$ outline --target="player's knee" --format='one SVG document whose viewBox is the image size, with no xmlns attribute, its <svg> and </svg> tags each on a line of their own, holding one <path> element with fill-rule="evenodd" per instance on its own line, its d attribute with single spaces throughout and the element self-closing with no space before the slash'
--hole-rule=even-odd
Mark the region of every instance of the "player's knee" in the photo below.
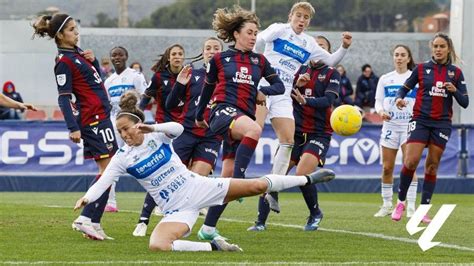
<svg viewBox="0 0 474 266">
<path fill-rule="evenodd" d="M 404 162 L 404 166 L 409 169 L 412 170 L 416 169 L 417 165 L 417 161 L 410 158 L 406 158 Z"/>
<path fill-rule="evenodd" d="M 257 140 L 260 138 L 262 131 L 262 130 L 259 126 L 255 126 L 248 130 L 245 135 L 254 139 Z"/>
<path fill-rule="evenodd" d="M 162 251 L 171 251 L 172 249 L 172 245 L 170 242 L 162 241 L 153 241 L 155 242 L 150 242 L 149 247 L 150 250 L 155 252 Z"/>
<path fill-rule="evenodd" d="M 260 194 L 265 193 L 268 187 L 268 182 L 262 179 L 255 179 L 255 181 L 251 187 L 251 192 L 253 195 L 257 195 Z"/>
<path fill-rule="evenodd" d="M 431 174 L 432 175 L 437 173 L 438 168 L 439 164 L 435 163 L 428 163 L 426 166 L 426 170 L 425 170 L 427 174 Z"/>
<path fill-rule="evenodd" d="M 383 165 L 383 173 L 382 173 L 384 177 L 391 176 L 393 174 L 394 168 L 393 166 Z"/>
</svg>

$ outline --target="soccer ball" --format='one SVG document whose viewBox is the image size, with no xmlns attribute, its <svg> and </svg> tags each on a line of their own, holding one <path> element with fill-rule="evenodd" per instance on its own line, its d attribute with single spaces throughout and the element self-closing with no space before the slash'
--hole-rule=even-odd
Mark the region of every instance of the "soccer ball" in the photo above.
<svg viewBox="0 0 474 266">
<path fill-rule="evenodd" d="M 343 136 L 348 136 L 352 135 L 356 133 L 360 130 L 362 123 L 362 116 L 358 108 L 351 105 L 342 105 L 333 110 L 330 119 L 330 123 L 333 130 L 336 134 Z"/>
</svg>

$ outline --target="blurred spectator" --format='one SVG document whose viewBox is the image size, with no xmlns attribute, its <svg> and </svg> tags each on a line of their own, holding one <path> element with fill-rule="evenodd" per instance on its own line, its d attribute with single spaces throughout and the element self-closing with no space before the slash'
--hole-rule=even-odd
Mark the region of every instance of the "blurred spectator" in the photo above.
<svg viewBox="0 0 474 266">
<path fill-rule="evenodd" d="M 23 103 L 23 101 L 21 95 L 17 92 L 16 91 L 14 83 L 12 81 L 8 81 L 3 84 L 3 94 L 11 99 L 12 99 L 18 102 Z M 20 113 L 24 111 L 25 110 L 21 110 L 12 108 L 4 107 L 0 107 L 0 119 L 4 120 L 5 119 L 21 119 L 21 117 Z"/>
<path fill-rule="evenodd" d="M 354 105 L 354 102 L 352 97 L 353 93 L 353 88 L 351 83 L 349 79 L 346 75 L 346 71 L 344 67 L 344 66 L 340 64 L 336 66 L 336 68 L 339 73 L 341 78 L 340 83 L 340 92 L 339 97 L 335 100 L 334 105 L 335 107 L 341 105 L 345 104 Z"/>
<path fill-rule="evenodd" d="M 378 81 L 379 78 L 374 74 L 370 65 L 366 64 L 361 67 L 362 75 L 358 78 L 354 103 L 361 108 L 365 106 L 370 107 L 372 112 L 374 112 L 375 98 L 375 94 Z"/>
<path fill-rule="evenodd" d="M 147 80 L 146 77 L 143 72 L 143 68 L 141 64 L 138 62 L 137 61 L 133 62 L 130 66 L 130 68 L 131 68 L 142 74 L 144 76 L 145 80 Z"/>
<path fill-rule="evenodd" d="M 157 107 L 157 105 L 155 101 L 152 101 L 146 106 L 144 110 L 145 118 L 145 122 L 148 123 L 155 123 L 155 119 L 154 114 Z M 140 63 L 135 61 L 136 62 L 131 63 L 130 68 L 134 69 L 142 74 L 145 78 L 146 81 L 146 76 L 142 73 L 143 69 Z"/>
<path fill-rule="evenodd" d="M 104 80 L 108 78 L 114 71 L 109 57 L 104 57 L 102 58 L 101 59 L 100 67 L 101 73 L 101 78 Z"/>
</svg>

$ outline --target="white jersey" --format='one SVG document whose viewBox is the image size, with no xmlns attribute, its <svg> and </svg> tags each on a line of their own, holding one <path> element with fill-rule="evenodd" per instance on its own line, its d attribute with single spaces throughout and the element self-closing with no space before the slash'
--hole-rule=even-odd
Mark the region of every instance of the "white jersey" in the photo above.
<svg viewBox="0 0 474 266">
<path fill-rule="evenodd" d="M 120 102 L 120 98 L 126 91 L 131 90 L 137 90 L 138 95 L 142 95 L 146 89 L 147 85 L 146 81 L 143 75 L 135 70 L 127 67 L 123 72 L 119 74 L 115 73 L 108 77 L 104 83 L 104 85 L 108 93 L 112 107 L 111 112 L 111 118 L 114 122 L 116 116 L 120 110 L 119 104 Z"/>
<path fill-rule="evenodd" d="M 185 187 L 191 173 L 181 161 L 177 154 L 173 150 L 171 143 L 172 139 L 167 136 L 163 133 L 150 133 L 144 135 L 144 142 L 139 146 L 135 146 L 131 147 L 127 145 L 123 146 L 114 156 L 99 180 L 88 191 L 84 197 L 91 202 L 95 201 L 108 187 L 122 175 L 129 174 L 135 178 L 140 184 L 153 198 L 157 204 L 162 210 L 166 210 L 178 201 L 184 200 L 177 196 L 181 193 L 176 193 Z"/>
<path fill-rule="evenodd" d="M 408 105 L 401 110 L 396 107 L 395 103 L 397 91 L 400 89 L 411 74 L 413 72 L 409 70 L 401 75 L 395 71 L 382 75 L 379 80 L 377 86 L 375 100 L 376 98 L 375 107 L 377 113 L 381 112 L 382 110 L 390 114 L 391 119 L 388 121 L 384 121 L 384 127 L 394 131 L 406 131 L 408 123 L 412 116 L 412 112 L 415 101 L 417 87 L 404 97 Z"/>
<path fill-rule="evenodd" d="M 299 34 L 296 34 L 289 23 L 274 23 L 257 35 L 257 42 L 256 47 L 257 53 L 264 46 L 263 54 L 271 64 L 285 85 L 285 95 L 290 96 L 293 85 L 294 76 L 302 64 L 306 63 L 309 60 L 321 60 L 328 65 L 333 66 L 337 64 L 343 57 L 347 50 L 341 47 L 332 55 L 319 46 L 316 42 L 314 38 L 303 32 Z M 269 84 L 263 80 L 259 83 L 265 87 Z"/>
</svg>

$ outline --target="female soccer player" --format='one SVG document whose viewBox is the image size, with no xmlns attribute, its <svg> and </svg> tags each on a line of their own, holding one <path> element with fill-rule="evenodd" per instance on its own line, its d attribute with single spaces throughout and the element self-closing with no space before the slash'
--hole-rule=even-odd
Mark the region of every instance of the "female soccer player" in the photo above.
<svg viewBox="0 0 474 266">
<path fill-rule="evenodd" d="M 284 93 L 284 86 L 277 74 L 263 55 L 252 52 L 255 43 L 259 25 L 259 20 L 255 13 L 245 10 L 235 5 L 232 10 L 219 9 L 214 13 L 213 27 L 217 32 L 217 37 L 226 42 L 235 42 L 228 50 L 214 56 L 208 65 L 206 79 L 196 113 L 196 123 L 201 127 L 209 127 L 216 135 L 224 137 L 228 143 L 240 141 L 235 153 L 233 177 L 238 178 L 245 178 L 245 172 L 258 142 L 262 129 L 255 121 L 255 113 L 256 103 L 263 103 L 267 95 L 275 95 Z M 207 239 L 216 237 L 215 225 L 226 205 L 212 207 L 208 213 L 203 227 L 198 235 Z M 211 97 L 213 102 L 209 125 L 204 119 L 203 115 Z M 266 78 L 270 85 L 256 89 L 261 78 Z"/>
<path fill-rule="evenodd" d="M 131 68 L 127 67 L 128 52 L 124 47 L 118 46 L 110 49 L 110 60 L 115 70 L 116 71 L 105 80 L 104 85 L 108 93 L 112 105 L 111 116 L 111 120 L 115 122 L 117 113 L 120 111 L 119 104 L 120 98 L 126 91 L 133 90 L 139 95 L 143 94 L 147 86 L 144 76 L 140 73 Z M 105 210 L 107 212 L 118 212 L 116 197 L 115 196 L 115 182 L 111 188 L 108 201 Z M 119 147 L 123 146 L 123 141 L 119 138 L 117 138 L 117 143 Z M 114 124 L 114 131 L 116 136 L 119 135 Z"/>
<path fill-rule="evenodd" d="M 413 107 L 415 100 L 416 89 L 406 96 L 407 106 L 400 110 L 395 105 L 396 94 L 411 74 L 411 70 L 415 66 L 411 51 L 406 45 L 397 44 L 393 50 L 393 61 L 395 70 L 381 76 L 378 82 L 375 99 L 375 106 L 376 112 L 384 119 L 380 141 L 380 145 L 382 148 L 382 157 L 383 165 L 381 191 L 381 195 L 383 200 L 383 204 L 380 209 L 374 216 L 377 217 L 383 217 L 392 214 L 393 184 L 393 173 L 397 152 L 401 146 L 403 158 L 405 159 L 408 122 L 411 119 Z M 407 204 L 408 206 L 407 217 L 411 217 L 415 211 L 417 188 L 418 184 L 416 178 L 410 184 L 407 196 Z"/>
<path fill-rule="evenodd" d="M 317 45 L 313 37 L 307 35 L 304 31 L 309 25 L 311 19 L 315 13 L 313 6 L 308 2 L 303 1 L 294 4 L 291 9 L 288 16 L 288 23 L 274 23 L 258 35 L 255 50 L 264 54 L 278 74 L 285 86 L 285 94 L 268 97 L 266 104 L 267 109 L 257 110 L 257 120 L 264 121 L 268 112 L 271 123 L 279 140 L 279 146 L 274 157 L 272 173 L 277 174 L 285 174 L 288 168 L 291 153 L 294 143 L 295 122 L 293 116 L 291 94 L 293 87 L 294 75 L 301 65 L 308 62 L 308 60 L 320 60 L 329 66 L 333 66 L 340 62 L 346 53 L 352 41 L 351 33 L 347 32 L 342 33 L 342 46 L 332 55 Z M 272 210 L 279 212 L 279 208 L 276 193 L 266 196 Z M 264 81 L 260 85 L 267 85 Z"/>
<path fill-rule="evenodd" d="M 40 16 L 34 24 L 35 34 L 41 37 L 48 36 L 55 41 L 58 48 L 58 53 L 54 70 L 59 93 L 58 102 L 70 132 L 69 137 L 75 143 L 80 143 L 82 138 L 84 145 L 84 157 L 94 159 L 99 169 L 99 173 L 94 181 L 98 180 L 113 156 L 117 150 L 117 146 L 110 116 L 111 106 L 99 72 L 100 67 L 98 61 L 91 50 L 81 50 L 77 45 L 79 38 L 78 28 L 75 20 L 67 14 L 56 14 L 52 16 Z M 109 194 L 107 188 L 94 199 L 94 203 L 87 206 L 72 225 L 73 229 L 80 231 L 90 238 L 99 240 L 110 239 L 104 232 L 100 225 L 100 220 L 103 214 Z M 75 97 L 75 103 L 71 102 L 72 95 Z"/>
<path fill-rule="evenodd" d="M 329 120 L 332 110 L 332 105 L 339 94 L 340 80 L 340 76 L 336 69 L 330 67 L 319 61 L 310 61 L 309 65 L 302 65 L 294 76 L 299 78 L 296 80 L 292 95 L 293 101 L 293 113 L 296 127 L 294 135 L 294 139 L 295 147 L 292 149 L 291 160 L 288 171 L 296 165 L 296 175 L 302 175 L 307 174 L 315 171 L 318 166 L 322 167 L 325 161 L 325 157 L 329 147 L 332 134 L 332 131 Z M 317 190 L 315 185 L 299 186 L 310 214 L 304 229 L 306 231 L 313 231 L 318 229 L 323 217 L 323 214 L 319 207 Z M 264 197 L 260 197 L 259 202 L 258 217 L 254 226 L 248 228 L 248 231 L 262 231 L 266 230 L 265 224 L 269 214 L 270 208 L 269 204 L 265 202 Z M 329 42 L 324 36 L 316 36 L 316 41 L 320 47 L 329 52 L 331 47 Z"/>
<path fill-rule="evenodd" d="M 319 182 L 334 178 L 334 171 L 323 169 L 306 176 L 289 176 L 269 175 L 256 179 L 207 178 L 192 172 L 183 164 L 170 145 L 172 141 L 182 133 L 184 129 L 179 123 L 171 122 L 152 125 L 141 124 L 144 118 L 144 113 L 136 108 L 137 99 L 133 94 L 127 93 L 121 100 L 121 111 L 118 115 L 116 123 L 118 130 L 126 145 L 119 150 L 105 171 L 102 178 L 88 190 L 84 197 L 76 201 L 75 210 L 96 199 L 115 181 L 122 175 L 127 173 L 132 175 L 148 192 L 164 212 L 165 216 L 155 228 L 150 238 L 149 247 L 152 251 L 242 251 L 237 245 L 227 243 L 223 238 L 218 238 L 209 243 L 179 240 L 189 234 L 198 217 L 199 209 L 204 207 L 222 204 L 243 197 L 257 195 L 264 192 L 281 190 L 286 188 Z"/>
<path fill-rule="evenodd" d="M 451 119 L 452 113 L 453 97 L 463 109 L 468 107 L 469 99 L 463 74 L 460 68 L 453 65 L 457 59 L 452 40 L 445 33 L 436 33 L 430 44 L 432 55 L 431 60 L 416 66 L 411 75 L 397 93 L 396 106 L 400 109 L 408 105 L 405 99 L 408 92 L 418 84 L 415 104 L 413 108 L 413 116 L 408 126 L 408 139 L 406 147 L 406 155 L 400 175 L 400 181 L 397 205 L 392 214 L 392 220 L 399 221 L 403 215 L 408 189 L 425 147 L 429 147 L 425 163 L 425 171 L 421 204 L 430 204 L 436 181 L 437 170 L 444 150 L 451 133 L 452 123 Z M 427 224 L 431 221 L 429 217 L 425 216 L 422 221 Z"/>
</svg>

